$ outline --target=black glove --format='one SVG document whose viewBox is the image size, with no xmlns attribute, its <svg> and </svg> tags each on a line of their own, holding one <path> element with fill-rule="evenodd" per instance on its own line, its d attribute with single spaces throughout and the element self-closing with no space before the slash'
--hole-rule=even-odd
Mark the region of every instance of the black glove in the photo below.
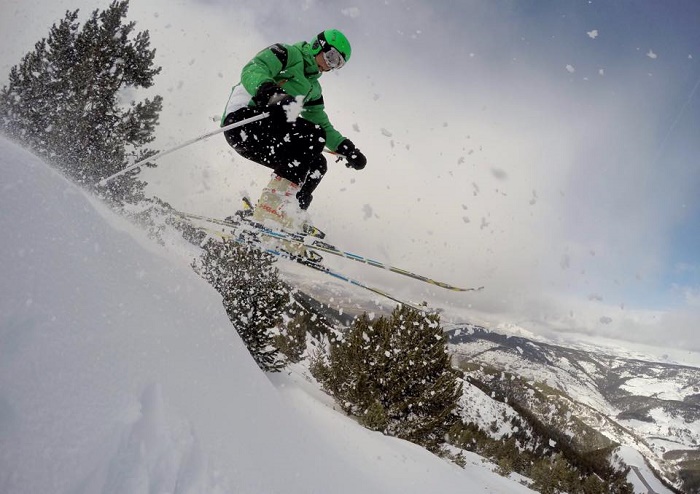
<svg viewBox="0 0 700 494">
<path fill-rule="evenodd" d="M 356 148 L 353 142 L 348 139 L 344 139 L 335 151 L 344 156 L 347 162 L 347 166 L 357 170 L 363 169 L 366 165 L 367 160 L 364 154 L 360 150 Z"/>
<path fill-rule="evenodd" d="M 271 106 L 283 106 L 296 101 L 294 96 L 292 96 L 285 92 L 281 87 L 274 83 L 270 82 L 265 82 L 259 86 L 255 96 L 253 98 L 254 103 L 258 106 L 264 107 Z"/>
</svg>

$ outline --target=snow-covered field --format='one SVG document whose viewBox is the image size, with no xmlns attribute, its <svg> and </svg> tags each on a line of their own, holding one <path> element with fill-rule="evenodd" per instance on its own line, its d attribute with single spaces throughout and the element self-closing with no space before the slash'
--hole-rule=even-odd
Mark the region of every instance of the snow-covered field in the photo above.
<svg viewBox="0 0 700 494">
<path fill-rule="evenodd" d="M 435 492 L 530 492 L 520 484 L 495 474 L 478 457 L 470 456 L 465 470 L 409 443 L 368 431 L 332 408 L 330 401 L 298 371 L 268 377 L 259 371 L 227 319 L 218 294 L 193 272 L 181 257 L 151 243 L 144 235 L 28 153 L 3 139 L 0 143 L 0 335 L 0 491 L 4 493 L 131 493 L 164 492 L 188 493 Z"/>
<path fill-rule="evenodd" d="M 653 397 L 665 400 L 674 400 L 683 401 L 683 399 L 697 393 L 697 386 L 687 387 L 675 382 L 670 382 L 666 380 L 651 378 L 643 378 L 638 377 L 627 380 L 621 387 L 621 389 L 640 396 L 644 396 Z"/>
</svg>

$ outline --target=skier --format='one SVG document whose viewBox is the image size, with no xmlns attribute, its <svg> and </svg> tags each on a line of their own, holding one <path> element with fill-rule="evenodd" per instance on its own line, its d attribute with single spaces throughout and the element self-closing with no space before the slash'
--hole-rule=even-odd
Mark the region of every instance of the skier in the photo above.
<svg viewBox="0 0 700 494">
<path fill-rule="evenodd" d="M 293 44 L 274 44 L 259 52 L 242 70 L 240 83 L 233 87 L 221 124 L 223 126 L 266 112 L 268 117 L 225 132 L 226 141 L 242 156 L 270 168 L 274 171 L 254 209 L 253 219 L 261 223 L 272 221 L 286 229 L 294 230 L 301 229 L 304 215 L 298 213 L 307 209 L 312 201 L 314 192 L 327 170 L 326 160 L 322 153 L 325 147 L 345 157 L 348 167 L 360 170 L 366 166 L 366 158 L 353 142 L 334 128 L 325 112 L 321 86 L 319 80 L 321 73 L 341 68 L 351 57 L 351 47 L 345 35 L 335 28 L 320 33 L 310 42 L 303 41 Z"/>
</svg>

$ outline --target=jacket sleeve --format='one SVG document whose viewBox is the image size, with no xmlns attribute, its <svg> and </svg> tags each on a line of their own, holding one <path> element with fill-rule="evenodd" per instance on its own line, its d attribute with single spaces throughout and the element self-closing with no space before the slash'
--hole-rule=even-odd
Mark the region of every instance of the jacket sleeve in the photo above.
<svg viewBox="0 0 700 494">
<path fill-rule="evenodd" d="M 259 86 L 265 82 L 275 82 L 275 77 L 286 67 L 288 54 L 286 48 L 281 44 L 275 44 L 261 51 L 242 69 L 241 78 L 241 83 L 250 95 L 255 95 Z"/>
<path fill-rule="evenodd" d="M 330 150 L 335 151 L 340 144 L 345 138 L 342 134 L 335 129 L 331 123 L 325 111 L 325 108 L 322 95 L 320 98 L 305 103 L 302 117 L 309 121 L 318 125 L 325 130 L 326 136 L 326 145 Z"/>
</svg>

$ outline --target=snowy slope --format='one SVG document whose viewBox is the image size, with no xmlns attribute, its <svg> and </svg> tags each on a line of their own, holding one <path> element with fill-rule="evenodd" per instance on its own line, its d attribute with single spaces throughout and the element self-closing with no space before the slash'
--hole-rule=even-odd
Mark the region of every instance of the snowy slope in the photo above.
<svg viewBox="0 0 700 494">
<path fill-rule="evenodd" d="M 0 143 L 0 398 L 0 491 L 4 493 L 51 493 L 234 492 L 240 493 L 381 492 L 530 492 L 521 485 L 492 473 L 475 458 L 463 470 L 409 443 L 367 431 L 318 400 L 293 378 L 275 375 L 274 383 L 258 370 L 229 323 L 217 294 L 177 258 L 154 246 L 138 232 L 31 155 L 3 139 Z"/>
</svg>

